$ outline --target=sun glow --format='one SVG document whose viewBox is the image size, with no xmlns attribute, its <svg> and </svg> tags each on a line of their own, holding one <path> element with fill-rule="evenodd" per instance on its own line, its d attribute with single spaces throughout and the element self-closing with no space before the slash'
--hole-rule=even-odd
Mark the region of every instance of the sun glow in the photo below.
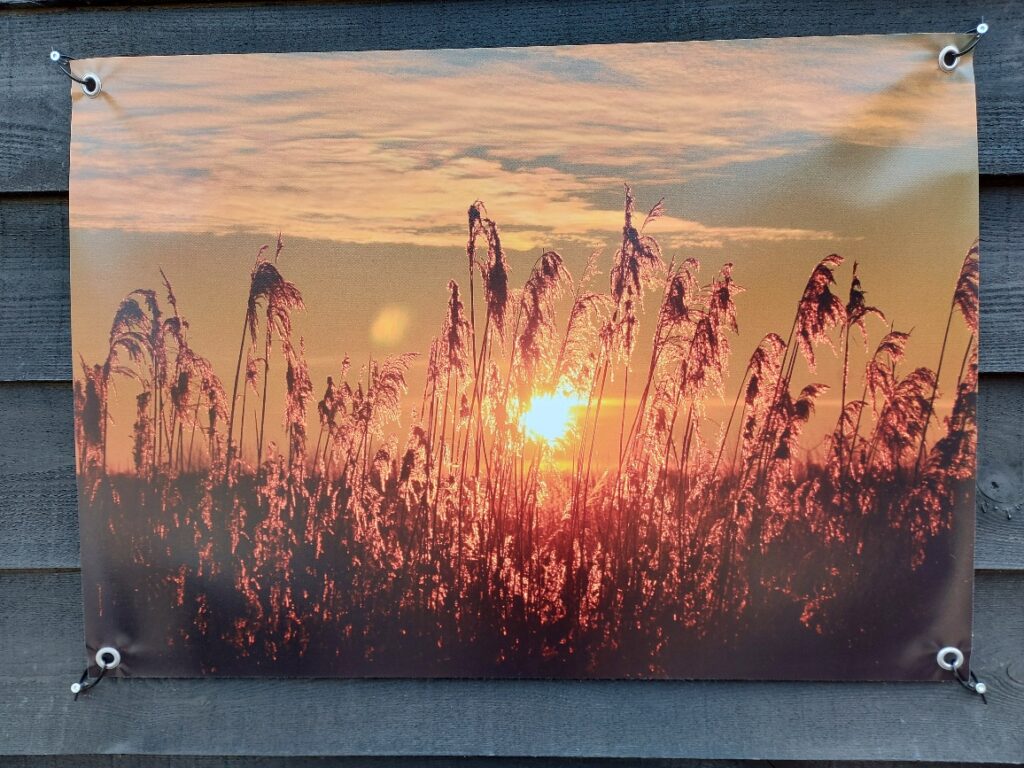
<svg viewBox="0 0 1024 768">
<path fill-rule="evenodd" d="M 410 315 L 407 309 L 400 306 L 390 305 L 381 309 L 373 321 L 370 331 L 372 340 L 379 345 L 389 347 L 396 347 L 404 340 L 410 324 Z"/>
<path fill-rule="evenodd" d="M 573 428 L 575 416 L 574 410 L 586 404 L 576 393 L 561 391 L 554 393 L 537 395 L 531 398 L 528 407 L 520 418 L 520 425 L 529 439 L 553 445 L 564 439 Z"/>
</svg>

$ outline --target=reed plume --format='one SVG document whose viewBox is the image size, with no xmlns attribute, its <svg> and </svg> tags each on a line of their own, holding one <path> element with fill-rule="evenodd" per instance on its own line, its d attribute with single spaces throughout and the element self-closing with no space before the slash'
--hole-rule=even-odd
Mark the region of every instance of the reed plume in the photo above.
<svg viewBox="0 0 1024 768">
<path fill-rule="evenodd" d="M 819 260 L 794 292 L 795 310 L 789 329 L 759 328 L 731 260 L 704 266 L 684 253 L 667 259 L 654 232 L 666 209 L 661 199 L 640 219 L 633 191 L 627 184 L 612 257 L 593 252 L 575 276 L 573 242 L 545 249 L 515 286 L 498 226 L 479 199 L 467 207 L 465 256 L 456 248 L 453 270 L 469 269 L 468 301 L 455 278 L 438 283 L 438 326 L 421 361 L 414 352 L 342 361 L 325 379 L 309 369 L 325 340 L 298 337 L 294 313 L 305 307 L 301 291 L 283 275 L 281 238 L 272 257 L 262 247 L 250 269 L 233 387 L 229 396 L 209 359 L 193 348 L 194 332 L 167 275 L 161 271 L 162 291 L 134 290 L 115 307 L 105 357 L 81 362 L 73 390 L 82 502 L 106 519 L 105 532 L 131 556 L 125 570 L 148 604 L 171 605 L 191 622 L 166 653 L 196 652 L 212 673 L 223 660 L 357 674 L 677 675 L 686 669 L 677 648 L 740 648 L 767 625 L 791 638 L 842 636 L 856 644 L 873 631 L 869 620 L 843 606 L 880 585 L 908 600 L 920 595 L 928 559 L 952 546 L 959 511 L 969 504 L 976 446 L 978 248 L 969 248 L 953 290 L 945 339 L 957 314 L 971 336 L 958 358 L 952 410 L 940 420 L 934 411 L 947 349 L 945 341 L 935 371 L 914 361 L 909 331 L 880 332 L 868 318 L 886 319 L 863 287 L 885 275 L 832 253 Z M 729 374 L 741 316 L 761 337 L 742 370 Z M 838 353 L 841 374 L 813 374 L 823 344 Z M 836 421 L 822 404 L 830 386 L 839 389 Z M 870 355 L 862 367 L 849 345 L 858 333 Z M 834 293 L 838 281 L 850 281 L 846 301 Z M 174 566 L 153 568 L 149 552 Z M 283 381 L 269 383 L 278 360 Z"/>
<path fill-rule="evenodd" d="M 979 311 L 978 306 L 980 291 L 980 246 L 976 240 L 966 253 L 957 281 L 948 315 L 938 362 L 935 372 L 935 380 L 930 397 L 926 422 L 922 430 L 915 472 L 917 472 L 925 456 L 927 431 L 933 412 L 941 375 L 954 312 L 958 309 L 971 332 L 971 336 L 965 358 L 973 346 L 979 330 Z"/>
</svg>

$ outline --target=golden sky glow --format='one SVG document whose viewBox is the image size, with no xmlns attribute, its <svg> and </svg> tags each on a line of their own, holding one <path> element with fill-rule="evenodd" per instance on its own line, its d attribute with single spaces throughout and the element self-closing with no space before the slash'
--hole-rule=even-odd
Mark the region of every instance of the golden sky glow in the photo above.
<svg viewBox="0 0 1024 768">
<path fill-rule="evenodd" d="M 898 329 L 916 329 L 907 364 L 935 365 L 950 295 L 963 254 L 977 236 L 977 161 L 973 72 L 969 59 L 951 74 L 936 67 L 937 52 L 953 36 L 915 35 L 536 48 L 101 59 L 79 63 L 103 78 L 102 96 L 89 100 L 74 88 L 71 176 L 73 334 L 76 354 L 100 360 L 113 312 L 122 296 L 136 287 L 160 287 L 158 267 L 164 267 L 192 324 L 193 343 L 225 377 L 233 370 L 250 269 L 257 249 L 283 232 L 282 272 L 302 290 L 308 309 L 295 323 L 305 340 L 317 395 L 348 353 L 357 369 L 370 355 L 427 350 L 439 323 L 448 279 L 465 279 L 466 208 L 480 198 L 500 225 L 517 287 L 542 249 L 558 248 L 576 275 L 592 250 L 602 248 L 604 274 L 622 228 L 622 183 L 632 184 L 644 209 L 664 196 L 667 214 L 651 227 L 669 260 L 697 256 L 708 280 L 724 261 L 736 263 L 735 280 L 748 290 L 738 298 L 740 329 L 732 369 L 738 377 L 750 352 L 768 330 L 786 334 L 805 277 L 818 259 L 834 251 L 848 257 L 837 291 L 845 293 L 854 260 L 872 303 L 881 307 Z M 835 359 L 823 350 L 819 375 L 835 375 Z M 422 383 L 422 359 L 412 369 L 410 392 Z M 130 431 L 130 404 L 118 429 Z M 649 334 L 654 318 L 650 307 L 643 321 Z"/>
<path fill-rule="evenodd" d="M 754 162 L 798 154 L 834 141 L 874 147 L 955 147 L 974 135 L 973 109 L 948 109 L 950 102 L 965 103 L 974 92 L 968 66 L 948 75 L 936 70 L 934 36 L 834 38 L 452 51 L 372 52 L 306 55 L 239 55 L 101 60 L 80 65 L 100 72 L 106 89 L 100 99 L 88 100 L 76 92 L 73 195 L 88 197 L 89 206 L 76 206 L 75 226 L 218 234 L 279 229 L 293 236 L 361 243 L 394 243 L 459 247 L 463 234 L 441 225 L 477 197 L 502 201 L 509 248 L 541 248 L 555 236 L 596 243 L 617 229 L 613 205 L 594 198 L 596 190 L 614 190 L 625 177 L 663 185 L 728 175 Z M 710 224 L 673 208 L 659 226 L 670 247 L 750 241 L 829 240 L 829 230 L 740 221 Z M 126 194 L 110 194 L 112 181 Z"/>
</svg>

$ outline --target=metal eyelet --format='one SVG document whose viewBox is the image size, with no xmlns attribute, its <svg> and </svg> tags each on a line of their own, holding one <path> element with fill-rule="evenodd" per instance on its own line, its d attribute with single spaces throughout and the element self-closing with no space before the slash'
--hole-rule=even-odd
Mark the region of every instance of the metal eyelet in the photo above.
<svg viewBox="0 0 1024 768">
<path fill-rule="evenodd" d="M 121 655 L 119 651 L 112 647 L 102 647 L 97 652 L 95 656 L 96 664 L 103 670 L 111 670 L 117 668 L 121 662 Z"/>
<path fill-rule="evenodd" d="M 938 62 L 940 69 L 946 72 L 952 72 L 958 65 L 960 58 L 973 50 L 988 31 L 989 27 L 987 23 L 981 22 L 972 30 L 968 34 L 972 34 L 972 38 L 965 48 L 961 49 L 954 45 L 949 45 L 943 48 L 939 53 Z"/>
<path fill-rule="evenodd" d="M 946 72 L 952 72 L 958 65 L 961 53 L 958 47 L 954 45 L 948 45 L 941 50 L 938 57 L 938 61 L 940 69 Z"/>
<path fill-rule="evenodd" d="M 100 77 L 96 73 L 88 72 L 82 76 L 81 88 L 84 94 L 90 98 L 94 98 L 102 91 L 102 82 Z"/>
<path fill-rule="evenodd" d="M 941 649 L 937 654 L 936 659 L 938 666 L 944 670 L 956 672 L 963 664 L 965 659 L 963 652 L 955 647 L 949 646 Z"/>
</svg>

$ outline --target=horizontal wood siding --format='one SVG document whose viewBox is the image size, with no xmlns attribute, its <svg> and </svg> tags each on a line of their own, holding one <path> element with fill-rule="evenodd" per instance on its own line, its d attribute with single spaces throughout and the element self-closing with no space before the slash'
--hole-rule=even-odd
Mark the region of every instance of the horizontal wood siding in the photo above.
<svg viewBox="0 0 1024 768">
<path fill-rule="evenodd" d="M 0 14 L 6 74 L 0 81 L 0 103 L 6 104 L 0 119 L 0 182 L 7 191 L 50 191 L 67 189 L 69 105 L 66 79 L 46 58 L 52 47 L 74 56 L 136 55 L 504 46 L 912 32 L 959 32 L 973 27 L 983 16 L 992 26 L 977 57 L 980 162 L 982 174 L 1024 173 L 1024 126 L 1019 122 L 1024 105 L 1024 77 L 1018 54 L 1024 42 L 1024 17 L 1016 0 L 908 0 L 898 3 L 875 0 L 853 2 L 762 0 L 718 0 L 714 2 L 595 0 L 499 2 L 495 0 L 440 2 L 309 4 L 298 8 L 281 5 L 214 5 L 207 7 L 155 7 L 62 12 L 15 10 Z"/>
<path fill-rule="evenodd" d="M 9 649 L 3 673 L 10 693 L 3 704 L 14 752 L 59 753 L 117 751 L 143 754 L 456 756 L 468 755 L 763 759 L 878 760 L 951 760 L 998 762 L 1024 755 L 1024 730 L 1019 727 L 1024 706 L 1024 620 L 1017 574 L 979 574 L 976 587 L 976 670 L 991 687 L 988 707 L 954 683 L 886 684 L 600 681 L 467 681 L 202 679 L 196 680 L 110 680 L 76 704 L 67 693 L 67 685 L 80 672 L 82 624 L 75 607 L 80 589 L 78 574 L 10 574 L 0 576 L 0 646 Z"/>
<path fill-rule="evenodd" d="M 610 0 L 259 4 L 232 2 L 203 6 L 174 2 L 120 8 L 111 3 L 0 1 L 0 433 L 0 683 L 0 765 L 18 768 L 139 768 L 377 767 L 620 768 L 831 764 L 844 766 L 1024 762 L 1024 510 L 1010 519 L 1005 514 L 1024 494 L 1024 15 L 1016 0 L 825 1 L 744 0 L 615 2 Z M 986 504 L 978 516 L 974 668 L 990 687 L 988 707 L 954 683 L 936 684 L 561 681 L 123 680 L 109 681 L 75 704 L 67 690 L 84 665 L 72 433 L 67 213 L 69 115 L 68 82 L 46 58 L 52 47 L 75 56 L 490 46 L 966 30 L 983 17 L 992 25 L 977 55 L 982 251 L 982 318 L 979 488 L 1011 505 Z"/>
</svg>

